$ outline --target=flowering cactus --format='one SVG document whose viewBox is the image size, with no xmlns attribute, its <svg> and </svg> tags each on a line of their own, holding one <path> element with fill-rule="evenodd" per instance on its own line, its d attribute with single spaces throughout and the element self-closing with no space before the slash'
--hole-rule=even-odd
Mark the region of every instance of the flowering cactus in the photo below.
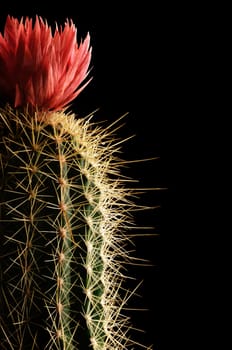
<svg viewBox="0 0 232 350">
<path fill-rule="evenodd" d="M 89 34 L 79 46 L 76 40 L 76 29 L 72 21 L 67 21 L 64 28 L 56 28 L 54 34 L 46 22 L 37 17 L 33 26 L 32 19 L 18 20 L 8 16 L 4 32 L 0 37 L 0 96 L 9 102 L 0 111 L 0 159 L 1 163 L 0 192 L 0 350 L 32 350 L 41 349 L 76 350 L 119 350 L 145 347 L 132 341 L 127 333 L 130 326 L 129 318 L 123 314 L 123 308 L 128 299 L 128 292 L 123 292 L 122 283 L 124 277 L 122 273 L 123 258 L 127 259 L 125 229 L 131 220 L 130 210 L 133 206 L 129 198 L 131 193 L 125 188 L 123 179 L 120 174 L 119 145 L 113 142 L 113 127 L 104 129 L 90 122 L 91 117 L 76 120 L 75 115 L 65 112 L 65 107 L 85 88 L 91 56 L 90 39 Z"/>
</svg>

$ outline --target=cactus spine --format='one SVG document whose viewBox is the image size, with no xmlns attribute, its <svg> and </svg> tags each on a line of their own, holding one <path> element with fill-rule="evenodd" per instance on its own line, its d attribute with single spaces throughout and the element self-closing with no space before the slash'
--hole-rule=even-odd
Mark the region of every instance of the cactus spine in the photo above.
<svg viewBox="0 0 232 350">
<path fill-rule="evenodd" d="M 124 277 L 122 273 L 122 260 L 128 257 L 125 248 L 126 240 L 124 231 L 130 220 L 130 210 L 133 205 L 129 200 L 130 190 L 126 189 L 120 170 L 121 161 L 117 157 L 121 142 L 113 142 L 113 127 L 104 129 L 92 123 L 90 117 L 76 120 L 74 115 L 68 115 L 63 112 L 39 113 L 19 112 L 8 107 L 0 111 L 1 198 L 0 213 L 0 330 L 1 350 L 27 350 L 40 349 L 79 350 L 111 350 L 134 349 L 134 345 L 127 335 L 129 325 L 128 318 L 121 311 L 128 297 L 127 293 L 119 292 Z"/>
</svg>

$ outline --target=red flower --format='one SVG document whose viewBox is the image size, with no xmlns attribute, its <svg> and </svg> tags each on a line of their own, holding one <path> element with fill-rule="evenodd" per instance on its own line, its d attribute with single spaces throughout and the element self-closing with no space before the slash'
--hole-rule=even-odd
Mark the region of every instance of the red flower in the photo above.
<svg viewBox="0 0 232 350">
<path fill-rule="evenodd" d="M 3 96 L 16 107 L 29 105 L 34 109 L 45 110 L 59 110 L 63 108 L 79 94 L 89 82 L 88 80 L 84 85 L 79 86 L 88 75 L 88 69 L 91 57 L 90 38 L 89 33 L 83 42 L 78 46 L 76 39 L 77 30 L 72 21 L 66 21 L 64 28 L 56 28 L 53 36 L 50 26 L 39 17 L 36 17 L 34 27 L 31 19 L 27 18 L 19 22 L 18 19 L 8 16 L 5 24 L 4 35 L 0 34 L 0 97 Z"/>
</svg>

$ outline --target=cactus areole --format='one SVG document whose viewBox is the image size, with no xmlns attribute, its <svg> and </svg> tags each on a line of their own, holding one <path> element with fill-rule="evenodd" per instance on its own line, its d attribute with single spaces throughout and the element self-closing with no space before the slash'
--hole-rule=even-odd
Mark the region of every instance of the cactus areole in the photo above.
<svg viewBox="0 0 232 350">
<path fill-rule="evenodd" d="M 34 20 L 27 18 L 19 20 L 8 16 L 3 34 L 0 34 L 0 99 L 5 104 L 0 110 L 0 314 L 0 350 L 89 350 L 117 350 L 145 348 L 131 340 L 128 331 L 130 324 L 128 316 L 122 311 L 129 297 L 122 287 L 124 278 L 122 270 L 123 261 L 128 259 L 125 230 L 130 224 L 132 204 L 130 198 L 131 194 L 119 172 L 122 161 L 118 158 L 119 142 L 113 142 L 113 127 L 103 128 L 91 122 L 91 116 L 79 119 L 73 114 L 67 112 L 66 106 L 87 86 L 91 51 L 89 34 L 79 45 L 76 40 L 76 28 L 72 21 L 67 21 L 63 28 L 57 26 L 53 33 L 46 21 L 38 17 Z"/>
</svg>

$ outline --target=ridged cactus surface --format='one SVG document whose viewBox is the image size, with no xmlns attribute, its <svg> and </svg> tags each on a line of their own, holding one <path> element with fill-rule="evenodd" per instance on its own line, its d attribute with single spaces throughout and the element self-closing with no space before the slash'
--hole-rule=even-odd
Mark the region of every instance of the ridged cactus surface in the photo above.
<svg viewBox="0 0 232 350">
<path fill-rule="evenodd" d="M 38 349 L 97 350 L 130 349 L 130 343 L 127 337 L 128 320 L 121 311 L 125 302 L 119 292 L 122 280 L 121 261 L 127 254 L 124 250 L 125 241 L 124 228 L 130 220 L 128 211 L 132 205 L 126 198 L 129 193 L 124 187 L 120 175 L 117 157 L 118 146 L 113 143 L 110 128 L 104 131 L 98 126 L 93 126 L 89 119 L 75 120 L 74 116 L 58 112 L 49 115 L 20 113 L 9 108 L 0 112 L 1 149 L 1 179 L 0 254 L 1 258 L 0 295 L 1 325 L 0 329 L 1 349 L 14 349 L 27 350 Z"/>
</svg>

